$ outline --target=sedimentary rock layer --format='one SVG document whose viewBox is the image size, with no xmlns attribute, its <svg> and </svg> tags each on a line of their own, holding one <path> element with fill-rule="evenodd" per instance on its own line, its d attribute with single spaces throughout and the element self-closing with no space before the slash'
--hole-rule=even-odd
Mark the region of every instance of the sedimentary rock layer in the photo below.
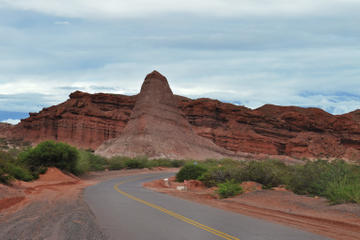
<svg viewBox="0 0 360 240">
<path fill-rule="evenodd" d="M 143 155 L 155 158 L 188 158 L 195 159 L 220 158 L 232 153 L 220 147 L 210 140 L 202 137 L 196 134 L 182 112 L 177 105 L 177 99 L 173 94 L 168 84 L 167 79 L 158 72 L 154 71 L 147 76 L 142 86 L 140 94 L 138 96 L 129 121 L 119 137 L 108 141 L 103 144 L 97 149 L 96 153 L 108 157 L 116 155 L 121 155 L 133 157 Z"/>
<path fill-rule="evenodd" d="M 209 99 L 198 99 L 194 100 L 179 96 L 173 96 L 180 113 L 187 121 L 196 134 L 210 140 L 218 146 L 234 152 L 243 152 L 293 156 L 298 158 L 311 157 L 360 159 L 360 110 L 342 115 L 332 115 L 320 109 L 314 108 L 287 107 L 270 105 L 266 105 L 254 110 L 244 107 Z M 113 94 L 90 94 L 77 91 L 70 95 L 70 99 L 61 104 L 44 109 L 38 113 L 31 113 L 29 118 L 22 120 L 17 126 L 4 125 L 0 126 L 0 137 L 17 138 L 34 143 L 49 139 L 67 142 L 78 147 L 95 149 L 101 145 L 104 141 L 121 136 L 133 112 L 137 96 L 128 96 Z M 167 104 L 154 106 L 154 112 L 159 115 L 158 109 L 168 111 Z M 175 111 L 173 105 L 170 111 Z M 152 121 L 157 121 L 153 116 Z"/>
</svg>

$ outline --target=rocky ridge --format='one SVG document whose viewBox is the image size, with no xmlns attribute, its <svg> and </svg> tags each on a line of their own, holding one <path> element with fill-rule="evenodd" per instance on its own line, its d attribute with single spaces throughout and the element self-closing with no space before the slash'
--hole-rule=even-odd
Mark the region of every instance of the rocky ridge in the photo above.
<svg viewBox="0 0 360 240">
<path fill-rule="evenodd" d="M 352 160 L 360 159 L 360 110 L 342 115 L 332 115 L 320 109 L 289 106 L 266 105 L 254 110 L 244 107 L 204 98 L 194 100 L 179 96 L 173 96 L 170 109 L 177 113 L 171 117 L 179 118 L 179 114 L 185 119 L 187 123 L 182 120 L 178 125 L 189 124 L 193 132 L 202 137 L 210 140 L 218 146 L 234 153 L 246 153 L 290 156 L 298 158 L 342 158 Z M 66 142 L 78 147 L 96 149 L 107 140 L 118 138 L 124 133 L 128 122 L 135 114 L 135 103 L 140 95 L 130 96 L 111 94 L 90 94 L 77 91 L 69 95 L 70 99 L 61 104 L 44 109 L 38 113 L 31 113 L 29 118 L 22 120 L 17 126 L 5 125 L 0 126 L 0 137 L 16 138 L 35 143 L 49 139 Z M 169 103 L 152 106 L 154 115 L 161 115 L 160 110 L 169 110 Z M 156 118 L 149 116 L 145 119 L 156 122 Z M 139 123 L 127 127 L 136 129 Z M 176 105 L 178 110 L 174 110 Z"/>
</svg>

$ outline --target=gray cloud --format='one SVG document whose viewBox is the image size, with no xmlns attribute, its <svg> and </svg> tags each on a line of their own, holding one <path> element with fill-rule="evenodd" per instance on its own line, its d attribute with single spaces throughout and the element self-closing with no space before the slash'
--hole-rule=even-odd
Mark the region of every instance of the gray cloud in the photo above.
<svg viewBox="0 0 360 240">
<path fill-rule="evenodd" d="M 352 13 L 360 9 L 355 1 L 322 0 L 316 3 L 305 2 L 288 4 L 284 1 L 266 1 L 272 5 L 269 11 L 254 1 L 211 1 L 206 11 L 198 10 L 203 3 L 195 4 L 192 11 L 180 6 L 177 13 L 172 14 L 165 1 L 159 1 L 165 7 L 157 9 L 139 9 L 126 2 L 131 9 L 125 17 L 118 18 L 122 10 L 109 8 L 114 1 L 106 1 L 94 19 L 91 14 L 97 4 L 93 1 L 72 1 L 73 5 L 62 4 L 55 9 L 54 1 L 16 1 L 0 1 L 0 64 L 0 110 L 25 111 L 38 111 L 43 107 L 64 101 L 70 92 L 77 90 L 92 92 L 108 92 L 128 94 L 137 93 L 146 74 L 156 69 L 166 75 L 175 93 L 191 97 L 211 97 L 230 102 L 236 102 L 254 108 L 266 103 L 285 105 L 316 106 L 334 113 L 341 113 L 360 108 L 360 98 L 352 97 L 360 92 L 359 76 L 360 48 L 360 29 L 353 23 L 360 18 Z M 235 4 L 229 14 L 222 14 L 211 4 L 220 4 L 225 10 L 228 3 Z M 148 11 L 162 12 L 147 17 Z M 240 14 L 245 9 L 249 10 L 249 14 Z M 53 24 L 57 22 L 68 22 L 72 24 Z M 289 11 L 280 15 L 281 9 Z"/>
<path fill-rule="evenodd" d="M 316 2 L 309 0 L 303 0 L 295 3 L 284 0 L 268 0 L 264 1 L 258 0 L 211 0 L 203 1 L 183 0 L 175 3 L 170 1 L 160 0 L 140 0 L 136 1 L 126 0 L 119 1 L 111 0 L 105 0 L 101 2 L 93 0 L 64 0 L 60 2 L 56 0 L 0 0 L 0 7 L 8 7 L 16 9 L 37 11 L 42 13 L 59 16 L 87 18 L 122 18 L 147 17 L 159 14 L 180 13 L 188 13 L 202 15 L 208 15 L 220 17 L 253 16 L 276 16 L 283 15 L 287 16 L 318 15 L 331 15 L 351 11 L 359 7 L 360 3 L 355 0 L 317 0 Z"/>
</svg>

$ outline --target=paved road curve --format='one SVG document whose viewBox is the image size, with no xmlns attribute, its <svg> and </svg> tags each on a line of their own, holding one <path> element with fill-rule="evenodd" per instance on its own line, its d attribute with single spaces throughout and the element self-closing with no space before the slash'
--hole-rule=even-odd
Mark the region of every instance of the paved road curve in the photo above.
<svg viewBox="0 0 360 240">
<path fill-rule="evenodd" d="M 156 179 L 172 176 L 174 174 L 166 173 L 153 174 L 124 177 L 101 183 L 87 188 L 84 194 L 85 199 L 96 216 L 101 226 L 110 239 L 122 240 L 225 240 L 324 240 L 329 238 L 327 238 L 295 229 L 264 221 L 234 213 L 229 212 L 151 191 L 142 187 L 142 183 Z"/>
</svg>

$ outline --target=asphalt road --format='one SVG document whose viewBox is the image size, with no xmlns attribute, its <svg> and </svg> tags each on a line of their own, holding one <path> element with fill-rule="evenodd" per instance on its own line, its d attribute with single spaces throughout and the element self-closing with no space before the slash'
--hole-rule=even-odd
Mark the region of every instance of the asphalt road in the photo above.
<svg viewBox="0 0 360 240">
<path fill-rule="evenodd" d="M 92 186 L 85 189 L 84 198 L 94 213 L 98 222 L 105 233 L 110 239 L 123 240 L 215 240 L 223 239 L 234 240 L 323 240 L 330 238 L 324 237 L 292 228 L 272 223 L 235 213 L 225 211 L 152 191 L 142 187 L 142 183 L 156 179 L 172 176 L 174 174 L 168 173 L 161 173 L 124 177 L 115 179 Z"/>
</svg>

